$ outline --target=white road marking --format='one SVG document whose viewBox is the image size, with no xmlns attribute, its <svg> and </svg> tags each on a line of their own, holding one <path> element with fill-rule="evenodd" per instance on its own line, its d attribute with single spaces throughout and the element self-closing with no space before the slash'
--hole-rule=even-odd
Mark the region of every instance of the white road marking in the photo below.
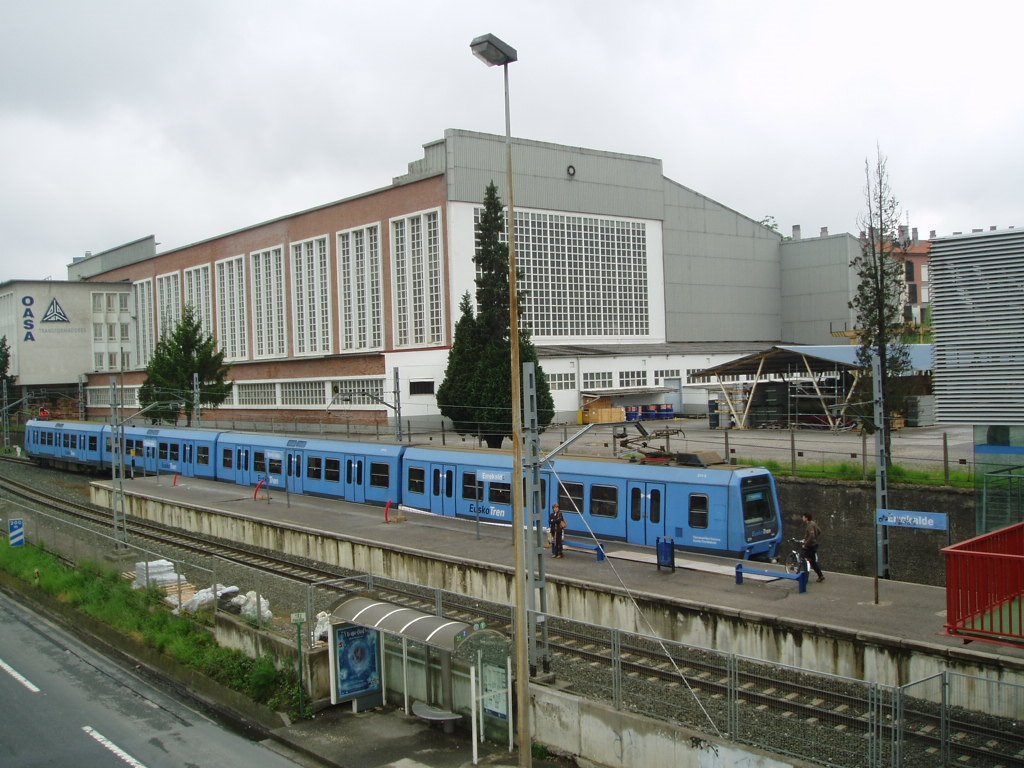
<svg viewBox="0 0 1024 768">
<path fill-rule="evenodd" d="M 133 768 L 147 768 L 144 764 L 138 761 L 118 747 L 112 742 L 101 734 L 89 726 L 83 726 L 82 730 L 125 763 Z"/>
<path fill-rule="evenodd" d="M 40 689 L 3 661 L 0 659 L 0 669 L 2 669 L 6 672 L 13 678 L 29 690 L 34 693 L 40 692 Z"/>
</svg>

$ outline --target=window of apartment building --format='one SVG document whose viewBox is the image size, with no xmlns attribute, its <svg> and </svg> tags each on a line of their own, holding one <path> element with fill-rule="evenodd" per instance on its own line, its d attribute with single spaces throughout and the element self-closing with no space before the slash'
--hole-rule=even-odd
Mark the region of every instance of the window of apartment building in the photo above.
<svg viewBox="0 0 1024 768">
<path fill-rule="evenodd" d="M 106 323 L 107 331 L 107 340 L 115 343 L 118 339 L 118 323 Z"/>
<path fill-rule="evenodd" d="M 191 306 L 203 332 L 213 334 L 211 271 L 210 265 L 205 264 L 184 270 L 185 296 L 185 304 Z"/>
<path fill-rule="evenodd" d="M 639 387 L 647 385 L 647 372 L 642 370 L 636 371 L 623 371 L 619 372 L 619 387 Z"/>
<path fill-rule="evenodd" d="M 120 329 L 120 340 L 123 342 L 127 342 L 130 337 L 130 324 L 126 322 L 119 323 Z"/>
<path fill-rule="evenodd" d="M 337 238 L 338 299 L 340 324 L 339 334 L 341 351 L 377 349 L 383 346 L 383 325 L 380 232 L 379 225 L 375 225 L 338 233 Z"/>
<path fill-rule="evenodd" d="M 153 283 L 150 278 L 133 284 L 133 289 L 135 293 L 135 303 L 137 315 L 136 359 L 138 366 L 147 366 L 150 359 L 155 345 Z"/>
<path fill-rule="evenodd" d="M 907 289 L 908 301 L 911 304 L 916 304 L 918 301 L 918 286 L 913 283 L 907 285 Z"/>
<path fill-rule="evenodd" d="M 292 295 L 295 355 L 327 354 L 331 352 L 333 343 L 331 322 L 330 292 L 327 236 L 292 244 Z"/>
<path fill-rule="evenodd" d="M 663 369 L 654 371 L 654 386 L 661 386 L 665 379 L 671 379 L 680 378 L 681 373 L 681 369 Z"/>
<path fill-rule="evenodd" d="M 93 323 L 93 341 L 102 341 L 104 332 L 104 323 Z"/>
<path fill-rule="evenodd" d="M 908 259 L 905 263 L 905 280 L 909 283 L 913 283 L 915 279 L 914 263 Z"/>
<path fill-rule="evenodd" d="M 245 260 L 242 255 L 215 262 L 217 306 L 217 339 L 220 350 L 224 352 L 226 361 L 245 360 L 248 356 L 247 316 L 247 296 L 245 276 Z"/>
<path fill-rule="evenodd" d="M 179 273 L 176 272 L 157 276 L 157 289 L 158 311 L 157 325 L 159 334 L 171 334 L 180 322 L 182 306 L 181 298 L 180 277 Z"/>
<path fill-rule="evenodd" d="M 109 352 L 108 355 L 108 370 L 118 370 L 118 356 L 116 352 Z"/>
<path fill-rule="evenodd" d="M 126 293 L 118 293 L 118 302 L 119 312 L 129 312 L 129 295 Z"/>
<path fill-rule="evenodd" d="M 104 370 L 104 353 L 100 352 L 96 352 L 94 355 L 94 369 L 98 371 Z"/>
<path fill-rule="evenodd" d="M 923 263 L 920 268 L 920 282 L 927 282 L 929 279 L 929 265 Z"/>
<path fill-rule="evenodd" d="M 516 210 L 517 255 L 520 287 L 524 293 L 522 322 L 537 337 L 592 336 L 642 336 L 649 333 L 648 266 L 646 224 L 642 222 Z M 476 209 L 477 225 L 483 209 Z"/>
<path fill-rule="evenodd" d="M 443 291 L 442 282 L 443 270 L 439 211 L 430 211 L 391 221 L 395 324 L 394 329 L 395 347 L 429 346 L 444 343 Z"/>
<path fill-rule="evenodd" d="M 100 293 L 91 293 L 92 305 L 92 313 L 99 313 L 103 312 L 104 300 L 104 294 Z"/>
<path fill-rule="evenodd" d="M 582 390 L 608 389 L 613 387 L 613 377 L 612 372 L 584 372 L 582 375 Z"/>
<path fill-rule="evenodd" d="M 550 390 L 554 391 L 565 390 L 575 390 L 576 386 L 576 377 L 574 371 L 567 373 L 546 373 L 547 378 Z"/>
<path fill-rule="evenodd" d="M 435 383 L 432 379 L 428 381 L 410 381 L 409 386 L 409 395 L 433 395 L 435 391 Z"/>
<path fill-rule="evenodd" d="M 277 247 L 251 254 L 252 309 L 254 357 L 259 358 L 283 356 L 287 354 L 286 337 L 284 265 L 282 249 Z"/>
</svg>

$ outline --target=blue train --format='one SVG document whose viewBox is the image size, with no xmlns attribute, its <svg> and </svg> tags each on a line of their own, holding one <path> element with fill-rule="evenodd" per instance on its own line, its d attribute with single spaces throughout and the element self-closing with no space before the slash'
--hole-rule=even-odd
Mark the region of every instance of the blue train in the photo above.
<svg viewBox="0 0 1024 768">
<path fill-rule="evenodd" d="M 263 481 L 271 488 L 379 505 L 390 502 L 440 515 L 511 523 L 512 457 L 507 453 L 479 449 L 435 448 L 165 427 L 125 427 L 125 466 L 135 472 L 176 474 L 253 486 Z M 593 531 L 598 537 L 652 547 L 658 537 L 673 537 L 678 548 L 758 559 L 774 559 L 783 534 L 776 479 L 764 468 L 645 465 L 615 460 L 572 457 L 553 459 L 542 468 L 541 495 L 546 509 L 557 502 L 566 516 L 569 536 Z M 109 470 L 116 455 L 112 449 L 110 425 L 76 422 L 32 421 L 26 425 L 25 451 L 38 462 L 60 468 Z"/>
</svg>

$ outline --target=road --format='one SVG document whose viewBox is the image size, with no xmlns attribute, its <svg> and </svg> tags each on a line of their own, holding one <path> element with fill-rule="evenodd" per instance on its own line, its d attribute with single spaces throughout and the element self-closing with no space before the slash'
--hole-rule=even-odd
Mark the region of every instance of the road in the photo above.
<svg viewBox="0 0 1024 768">
<path fill-rule="evenodd" d="M 69 766 L 76 768 L 173 768 L 295 768 L 296 763 L 221 726 L 173 696 L 159 690 L 135 674 L 102 657 L 65 632 L 0 593 L 0 765 L 10 768 Z"/>
</svg>

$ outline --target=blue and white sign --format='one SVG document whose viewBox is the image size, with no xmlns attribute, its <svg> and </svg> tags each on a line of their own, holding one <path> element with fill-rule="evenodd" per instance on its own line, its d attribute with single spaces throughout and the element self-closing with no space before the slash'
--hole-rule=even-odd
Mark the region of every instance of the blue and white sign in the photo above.
<svg viewBox="0 0 1024 768">
<path fill-rule="evenodd" d="M 336 665 L 336 681 L 337 699 L 341 702 L 375 693 L 381 693 L 380 652 L 380 641 L 379 632 L 370 628 L 354 625 L 343 625 L 335 628 Z"/>
<path fill-rule="evenodd" d="M 18 518 L 13 518 L 8 521 L 8 538 L 10 547 L 23 547 L 25 544 L 25 532 L 24 519 Z"/>
<path fill-rule="evenodd" d="M 897 527 L 914 528 L 941 531 L 946 531 L 948 527 L 948 515 L 944 513 L 938 513 L 889 509 L 877 509 L 877 522 L 882 525 Z"/>
</svg>

